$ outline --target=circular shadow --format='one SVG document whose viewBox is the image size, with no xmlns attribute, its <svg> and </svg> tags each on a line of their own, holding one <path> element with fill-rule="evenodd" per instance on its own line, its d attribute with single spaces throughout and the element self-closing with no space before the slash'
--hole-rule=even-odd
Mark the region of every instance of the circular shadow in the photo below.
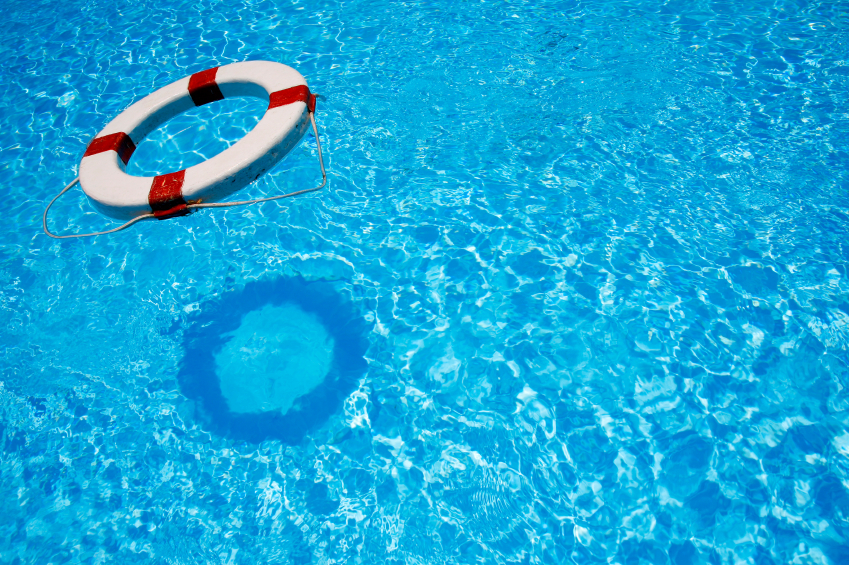
<svg viewBox="0 0 849 565">
<path fill-rule="evenodd" d="M 184 354 L 178 373 L 178 381 L 182 392 L 196 403 L 196 414 L 204 428 L 219 435 L 252 442 L 274 439 L 291 444 L 299 443 L 309 432 L 324 423 L 341 408 L 344 400 L 356 387 L 356 381 L 366 372 L 367 324 L 357 313 L 351 301 L 344 298 L 327 281 L 308 282 L 299 277 L 249 283 L 242 290 L 227 292 L 190 315 L 184 337 Z M 244 321 L 256 318 L 259 312 L 285 312 L 294 307 L 301 310 L 303 318 L 292 317 L 281 321 L 281 325 L 302 323 L 308 319 L 321 325 L 329 338 L 325 343 L 332 347 L 332 359 L 323 370 L 327 374 L 312 388 L 311 382 L 301 386 L 281 405 L 282 409 L 252 412 L 232 410 L 222 391 L 219 358 L 228 343 L 236 337 Z M 295 358 L 291 365 L 284 365 L 276 374 L 288 367 L 302 367 Z M 228 349 L 228 368 L 233 366 L 232 347 Z M 279 345 L 280 341 L 271 340 L 269 349 Z M 250 360 L 255 361 L 257 351 L 252 351 Z M 298 380 L 298 374 L 284 376 Z M 250 327 L 242 333 L 256 331 Z M 275 311 L 269 307 L 284 308 Z"/>
</svg>

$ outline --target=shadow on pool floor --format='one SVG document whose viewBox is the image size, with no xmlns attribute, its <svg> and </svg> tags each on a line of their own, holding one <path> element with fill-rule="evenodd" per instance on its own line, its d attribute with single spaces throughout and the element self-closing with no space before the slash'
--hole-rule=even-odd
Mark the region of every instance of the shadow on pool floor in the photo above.
<svg viewBox="0 0 849 565">
<path fill-rule="evenodd" d="M 357 380 L 365 373 L 368 327 L 351 302 L 336 291 L 331 284 L 323 281 L 309 282 L 300 277 L 285 277 L 267 281 L 250 282 L 241 290 L 228 292 L 206 303 L 187 320 L 184 336 L 184 354 L 178 373 L 178 381 L 183 394 L 196 403 L 196 416 L 204 428 L 219 435 L 252 442 L 274 439 L 294 445 L 341 409 L 344 399 L 355 389 Z M 234 390 L 232 382 L 222 382 L 222 355 L 228 356 L 225 365 L 228 379 L 245 378 L 244 383 L 237 383 L 243 390 L 253 382 L 263 387 L 286 389 L 277 393 L 263 391 L 253 397 L 236 401 L 232 391 L 229 399 L 221 392 Z M 289 334 L 279 338 L 273 335 L 273 315 L 281 316 L 280 327 Z M 321 357 L 320 361 L 313 363 L 293 358 L 292 353 L 300 350 L 303 357 Z M 304 330 L 304 336 L 291 331 L 298 324 L 315 326 Z M 244 352 L 244 375 L 239 375 L 239 351 Z M 330 356 L 325 350 L 308 350 L 316 347 L 332 347 Z M 325 377 L 315 376 L 317 362 Z M 272 356 L 267 360 L 257 360 L 258 354 Z M 253 350 L 246 346 L 252 340 L 258 345 Z M 328 339 L 308 338 L 318 334 L 326 335 Z M 257 411 L 249 411 L 251 401 L 256 403 Z M 262 374 L 262 366 L 270 367 L 268 374 Z M 281 354 L 280 347 L 289 348 Z M 303 376 L 311 370 L 312 376 Z"/>
</svg>

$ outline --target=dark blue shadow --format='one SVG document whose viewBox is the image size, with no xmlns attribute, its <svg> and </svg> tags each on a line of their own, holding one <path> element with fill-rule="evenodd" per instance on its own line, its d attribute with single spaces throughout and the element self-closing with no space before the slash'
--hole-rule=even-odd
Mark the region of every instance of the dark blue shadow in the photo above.
<svg viewBox="0 0 849 565">
<path fill-rule="evenodd" d="M 185 355 L 180 365 L 178 379 L 182 392 L 197 403 L 196 413 L 206 429 L 220 435 L 251 442 L 273 439 L 295 444 L 341 409 L 344 399 L 355 389 L 357 380 L 366 372 L 367 326 L 350 301 L 345 299 L 327 282 L 308 282 L 299 277 L 249 283 L 242 290 L 229 292 L 203 306 L 201 310 L 190 315 L 184 337 Z M 316 389 L 297 399 L 287 413 L 270 412 L 254 414 L 234 413 L 230 411 L 222 394 L 215 370 L 215 356 L 229 339 L 222 335 L 238 329 L 245 314 L 268 305 L 279 306 L 285 303 L 291 303 L 318 317 L 336 343 L 331 371 Z"/>
</svg>

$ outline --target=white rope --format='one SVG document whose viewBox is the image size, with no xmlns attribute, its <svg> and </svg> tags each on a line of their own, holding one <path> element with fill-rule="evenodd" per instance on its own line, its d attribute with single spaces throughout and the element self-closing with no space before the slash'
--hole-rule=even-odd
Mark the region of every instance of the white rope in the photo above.
<svg viewBox="0 0 849 565">
<path fill-rule="evenodd" d="M 309 115 L 317 145 L 318 157 L 322 175 L 322 181 L 320 185 L 314 188 L 302 190 L 271 197 L 232 202 L 187 204 L 187 209 L 192 210 L 206 208 L 222 208 L 248 205 L 291 197 L 319 190 L 325 186 L 327 179 L 317 125 L 312 111 Z M 109 234 L 123 230 L 142 220 L 151 219 L 155 217 L 153 213 L 149 213 L 136 217 L 120 226 L 109 230 L 82 234 L 57 235 L 49 231 L 47 224 L 47 215 L 54 202 L 72 187 L 80 181 L 78 176 L 50 201 L 43 214 L 43 230 L 49 236 L 56 239 L 77 238 L 88 237 Z"/>
<path fill-rule="evenodd" d="M 112 233 L 123 230 L 140 221 L 154 217 L 153 213 L 145 214 L 137 217 L 114 229 L 104 231 L 81 234 L 58 235 L 50 232 L 47 226 L 47 215 L 50 208 L 56 200 L 72 187 L 80 181 L 78 176 L 62 190 L 58 195 L 53 198 L 46 208 L 43 214 L 43 228 L 45 233 L 49 236 L 56 239 L 77 238 L 101 235 Z"/>
</svg>

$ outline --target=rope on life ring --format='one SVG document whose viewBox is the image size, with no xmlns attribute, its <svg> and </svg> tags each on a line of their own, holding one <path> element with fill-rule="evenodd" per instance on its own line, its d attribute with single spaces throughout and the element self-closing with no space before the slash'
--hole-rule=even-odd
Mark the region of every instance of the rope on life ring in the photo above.
<svg viewBox="0 0 849 565">
<path fill-rule="evenodd" d="M 312 112 L 310 117 L 317 146 L 319 163 L 321 168 L 322 180 L 321 184 L 316 187 L 271 197 L 243 201 L 231 202 L 187 204 L 187 209 L 192 210 L 204 208 L 217 208 L 243 206 L 258 203 L 286 198 L 320 190 L 326 185 L 327 179 L 317 127 Z M 73 181 L 63 188 L 61 192 L 54 197 L 43 212 L 43 230 L 49 236 L 56 239 L 78 238 L 109 234 L 121 231 L 140 221 L 157 218 L 153 213 L 145 214 L 132 219 L 117 228 L 103 231 L 81 234 L 58 235 L 50 232 L 47 226 L 47 213 L 54 202 L 72 187 L 80 181 L 78 176 Z"/>
</svg>

